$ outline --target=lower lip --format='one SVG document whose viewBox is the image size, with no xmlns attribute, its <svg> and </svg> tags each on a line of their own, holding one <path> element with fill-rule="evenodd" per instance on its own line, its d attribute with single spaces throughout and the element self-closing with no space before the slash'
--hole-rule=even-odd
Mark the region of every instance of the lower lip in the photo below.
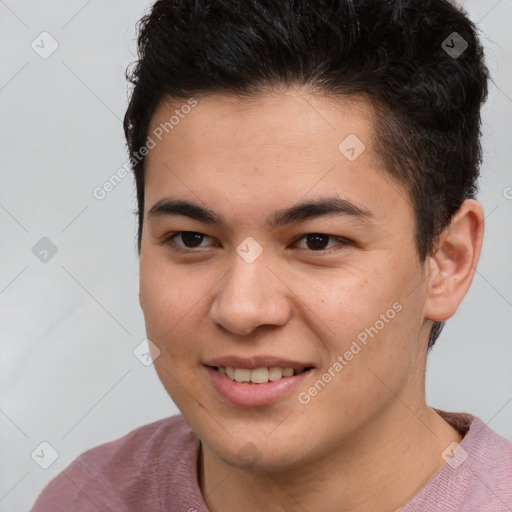
<svg viewBox="0 0 512 512">
<path fill-rule="evenodd" d="M 224 399 L 233 404 L 238 406 L 253 407 L 273 404 L 281 400 L 292 393 L 310 374 L 311 370 L 305 371 L 300 374 L 278 380 L 260 384 L 237 382 L 222 374 L 213 368 L 205 366 L 209 374 L 214 388 Z"/>
</svg>

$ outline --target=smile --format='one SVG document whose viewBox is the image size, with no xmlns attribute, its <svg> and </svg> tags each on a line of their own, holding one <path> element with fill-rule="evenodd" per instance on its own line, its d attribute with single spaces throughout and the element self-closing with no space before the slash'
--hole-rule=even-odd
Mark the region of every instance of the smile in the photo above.
<svg viewBox="0 0 512 512">
<path fill-rule="evenodd" d="M 291 396 L 294 391 L 298 393 L 299 387 L 313 372 L 313 367 L 306 367 L 299 369 L 275 367 L 243 368 L 215 366 L 204 366 L 209 376 L 212 387 L 220 398 L 224 401 L 237 406 L 246 407 L 255 407 L 274 404 L 285 400 Z"/>
<path fill-rule="evenodd" d="M 275 381 L 301 374 L 311 368 L 306 368 L 298 370 L 290 367 L 286 368 L 276 367 L 263 367 L 254 369 L 225 367 L 220 366 L 215 368 L 221 375 L 225 375 L 231 379 L 238 382 L 259 384 L 266 383 L 270 381 Z"/>
</svg>

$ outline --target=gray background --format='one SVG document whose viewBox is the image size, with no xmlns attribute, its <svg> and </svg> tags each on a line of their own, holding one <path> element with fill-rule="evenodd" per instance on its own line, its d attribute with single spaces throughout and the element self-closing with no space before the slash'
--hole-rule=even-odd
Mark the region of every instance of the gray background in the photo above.
<svg viewBox="0 0 512 512">
<path fill-rule="evenodd" d="M 126 66 L 135 59 L 135 24 L 152 2 L 141 0 L 0 1 L 0 123 L 1 158 L 0 218 L 2 255 L 0 269 L 0 396 L 0 511 L 26 511 L 47 482 L 87 448 L 118 438 L 134 428 L 178 412 L 150 366 L 145 366 L 132 352 L 145 338 L 143 318 L 138 301 L 138 263 L 136 252 L 135 188 L 130 174 L 100 201 L 92 193 L 127 161 L 121 122 L 127 103 Z M 511 136 L 512 116 L 512 0 L 491 1 L 473 0 L 462 3 L 481 30 L 493 79 L 483 117 L 485 159 L 480 196 L 487 216 L 484 249 L 473 286 L 454 318 L 450 320 L 428 361 L 427 392 L 429 404 L 446 410 L 472 412 L 505 437 L 512 439 L 512 207 Z M 31 249 L 45 236 L 58 248 L 42 262 Z M 47 31 L 58 44 L 57 50 L 45 60 L 31 47 L 33 40 L 39 53 L 51 50 L 52 41 L 43 32 Z M 51 463 L 52 451 L 40 442 L 50 443 L 59 456 L 46 470 L 39 466 Z"/>
</svg>

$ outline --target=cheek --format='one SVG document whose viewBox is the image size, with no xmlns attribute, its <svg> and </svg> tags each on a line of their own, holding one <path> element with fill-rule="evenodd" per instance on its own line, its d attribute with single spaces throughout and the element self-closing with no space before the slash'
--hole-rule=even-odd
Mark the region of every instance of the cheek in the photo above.
<svg viewBox="0 0 512 512">
<path fill-rule="evenodd" d="M 324 351 L 322 371 L 317 378 L 328 383 L 324 386 L 314 383 L 312 387 L 300 390 L 311 398 L 310 405 L 318 412 L 314 415 L 322 418 L 323 411 L 340 419 L 335 424 L 350 424 L 354 421 L 364 422 L 377 410 L 395 399 L 389 389 L 398 390 L 403 389 L 407 382 L 408 376 L 415 363 L 414 339 L 418 333 L 415 328 L 419 310 L 416 304 L 417 297 L 403 295 L 409 293 L 407 269 L 402 267 L 401 272 L 392 274 L 390 266 L 382 265 L 374 272 L 369 272 L 369 266 L 334 280 L 323 288 L 316 288 L 310 293 L 308 301 L 317 317 L 323 320 L 317 333 L 319 341 L 318 352 Z"/>
<path fill-rule="evenodd" d="M 311 282 L 307 296 L 311 308 L 321 321 L 320 328 L 324 333 L 318 333 L 332 360 L 350 350 L 358 354 L 352 358 L 367 362 L 372 360 L 379 365 L 393 358 L 392 354 L 408 349 L 410 340 L 421 323 L 421 287 L 412 292 L 418 280 L 417 271 L 412 265 L 398 264 L 392 261 L 380 260 L 378 265 L 369 261 L 354 267 L 321 284 Z M 306 294 L 307 284 L 302 291 Z"/>
<path fill-rule="evenodd" d="M 153 259 L 147 258 L 141 266 L 140 271 L 140 291 L 141 301 L 148 337 L 162 350 L 169 351 L 172 347 L 169 342 L 176 338 L 184 322 L 194 311 L 193 305 L 198 302 L 194 297 L 194 288 L 179 278 L 180 274 L 168 266 L 160 264 Z"/>
<path fill-rule="evenodd" d="M 194 389 L 194 378 L 198 356 L 194 353 L 199 345 L 194 341 L 195 337 L 193 326 L 197 326 L 200 303 L 200 296 L 196 297 L 197 293 L 196 287 L 192 286 L 189 280 L 179 279 L 180 274 L 166 265 L 160 264 L 147 258 L 140 270 L 140 291 L 147 336 L 158 348 L 159 354 L 154 360 L 154 368 L 162 384 L 175 404 L 181 409 L 187 409 L 191 396 L 188 390 Z"/>
<path fill-rule="evenodd" d="M 302 280 L 303 288 L 297 291 L 297 295 L 308 298 L 308 303 L 311 308 L 331 331 L 332 335 L 340 339 L 345 339 L 349 336 L 355 334 L 369 324 L 373 324 L 385 310 L 391 307 L 396 297 L 396 293 L 389 288 L 389 283 L 385 282 L 379 272 L 373 271 L 371 265 L 365 266 L 361 265 L 337 272 L 323 282 L 313 281 L 306 282 Z"/>
</svg>

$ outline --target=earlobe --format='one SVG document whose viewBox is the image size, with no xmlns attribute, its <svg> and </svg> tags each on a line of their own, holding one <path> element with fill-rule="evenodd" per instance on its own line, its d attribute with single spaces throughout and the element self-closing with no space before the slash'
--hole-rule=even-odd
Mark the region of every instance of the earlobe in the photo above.
<svg viewBox="0 0 512 512">
<path fill-rule="evenodd" d="M 452 219 L 450 225 L 445 229 L 440 237 L 439 247 L 430 258 L 430 271 L 428 279 L 428 297 L 425 308 L 425 317 L 434 321 L 444 321 L 454 315 L 467 292 L 472 282 L 480 256 L 484 230 L 484 218 L 483 209 L 480 203 L 474 200 L 466 200 Z"/>
</svg>

